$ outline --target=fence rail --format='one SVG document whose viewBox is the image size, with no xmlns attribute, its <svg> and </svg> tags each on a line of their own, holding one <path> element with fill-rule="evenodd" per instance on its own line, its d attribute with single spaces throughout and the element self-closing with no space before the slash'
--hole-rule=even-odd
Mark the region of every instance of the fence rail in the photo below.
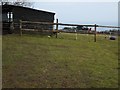
<svg viewBox="0 0 120 90">
<path fill-rule="evenodd" d="M 56 23 L 46 22 L 36 22 L 28 21 L 24 21 L 20 20 L 20 31 L 21 33 L 20 34 L 22 35 L 22 30 L 29 30 L 31 29 L 23 29 L 22 26 L 23 25 L 24 27 L 23 23 L 33 24 L 46 25 L 56 25 L 56 30 L 52 30 L 55 34 L 56 32 L 56 39 L 57 37 L 58 27 L 59 25 L 68 26 L 81 26 L 94 27 L 94 42 L 96 42 L 97 26 L 99 29 L 99 27 L 106 28 L 120 28 L 120 27 L 114 26 L 107 26 L 94 24 L 93 25 L 81 24 L 68 24 L 62 23 L 58 23 L 58 19 L 57 18 Z M 31 30 L 33 30 L 34 31 L 33 27 Z M 51 31 L 50 30 L 50 32 L 51 32 Z M 76 33 L 77 33 L 77 32 L 76 31 Z"/>
<path fill-rule="evenodd" d="M 106 26 L 98 25 L 98 27 L 109 28 L 120 28 L 120 27 L 112 26 Z"/>
<path fill-rule="evenodd" d="M 44 24 L 53 25 L 57 25 L 70 26 L 82 26 L 95 27 L 95 24 L 90 25 L 86 24 L 70 24 L 60 23 L 56 23 L 44 22 L 38 22 L 26 21 L 20 21 L 23 23 L 34 23 L 38 24 L 36 23 L 40 24 Z M 96 23 L 96 27 L 100 27 L 109 28 L 120 28 L 120 27 L 114 26 L 109 26 L 97 25 Z"/>
<path fill-rule="evenodd" d="M 91 24 L 92 25 L 84 24 L 70 24 L 62 23 L 58 23 L 58 19 L 57 18 L 56 23 L 48 22 L 40 22 L 26 21 L 22 21 L 21 19 L 19 23 L 11 22 L 3 22 L 3 25 L 4 33 L 8 32 L 11 33 L 11 30 L 9 29 L 20 29 L 20 35 L 22 35 L 23 31 L 37 31 L 41 33 L 45 32 L 46 33 L 52 33 L 56 35 L 56 39 L 57 37 L 57 33 L 59 32 L 58 27 L 59 25 L 64 26 L 83 26 L 90 27 L 94 27 L 94 42 L 96 42 L 97 27 L 98 29 L 99 27 L 106 28 L 118 28 L 119 30 L 120 27 L 114 26 L 107 26 L 103 25 Z M 56 26 L 55 30 L 53 29 L 53 25 Z M 50 26 L 50 30 L 48 29 Z M 75 33 L 77 33 L 76 31 Z"/>
</svg>

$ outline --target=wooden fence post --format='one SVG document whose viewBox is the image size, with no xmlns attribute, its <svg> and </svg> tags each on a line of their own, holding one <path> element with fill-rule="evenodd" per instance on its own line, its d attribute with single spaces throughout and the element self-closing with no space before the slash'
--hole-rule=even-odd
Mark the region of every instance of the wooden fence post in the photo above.
<svg viewBox="0 0 120 90">
<path fill-rule="evenodd" d="M 58 19 L 56 19 L 56 37 L 57 39 L 58 27 Z"/>
<path fill-rule="evenodd" d="M 94 38 L 94 42 L 96 42 L 96 32 L 97 34 L 96 29 L 97 25 L 95 23 L 95 27 Z"/>
<path fill-rule="evenodd" d="M 13 33 L 14 27 L 14 22 L 11 22 L 10 25 L 10 33 Z"/>
<path fill-rule="evenodd" d="M 75 28 L 75 34 L 76 32 L 75 36 L 76 36 L 75 40 L 77 40 L 77 30 Z"/>
<path fill-rule="evenodd" d="M 20 24 L 20 36 L 22 36 L 22 20 L 19 20 Z"/>
</svg>

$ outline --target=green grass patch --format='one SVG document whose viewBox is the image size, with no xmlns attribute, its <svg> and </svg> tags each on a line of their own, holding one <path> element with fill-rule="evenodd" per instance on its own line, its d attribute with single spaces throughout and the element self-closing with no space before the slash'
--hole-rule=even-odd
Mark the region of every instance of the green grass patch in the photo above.
<svg viewBox="0 0 120 90">
<path fill-rule="evenodd" d="M 23 36 L 15 35 L 16 34 L 8 35 L 4 35 L 2 38 L 2 52 L 3 84 L 3 88 L 9 88 L 13 87 L 23 88 L 27 87 L 34 88 L 32 87 L 41 88 L 89 88 L 93 87 L 98 88 L 114 88 L 118 87 L 118 40 L 110 41 L 112 40 L 106 39 L 102 36 L 98 35 L 97 38 L 97 42 L 94 42 L 94 40 L 93 35 L 84 35 L 78 34 L 78 40 L 75 40 L 75 34 L 63 33 L 59 35 L 57 40 L 55 37 L 49 38 L 47 36 L 33 35 L 27 35 L 23 34 Z"/>
</svg>

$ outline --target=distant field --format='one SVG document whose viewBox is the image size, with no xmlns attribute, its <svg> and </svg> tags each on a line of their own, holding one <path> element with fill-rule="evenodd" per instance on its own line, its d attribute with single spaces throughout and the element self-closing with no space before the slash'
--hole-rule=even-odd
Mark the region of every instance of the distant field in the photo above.
<svg viewBox="0 0 120 90">
<path fill-rule="evenodd" d="M 118 86 L 118 40 L 116 40 L 112 41 L 107 38 L 107 39 L 103 38 L 106 36 L 98 35 L 97 38 L 97 42 L 94 42 L 93 37 L 92 35 L 83 35 L 79 34 L 78 36 L 78 40 L 75 40 L 75 36 L 76 35 L 67 33 L 67 34 L 63 33 L 58 36 L 58 39 L 54 38 L 56 37 L 48 38 L 47 36 L 33 35 L 24 35 L 21 37 L 18 35 L 12 34 L 14 35 L 4 35 L 2 38 L 2 62 L 3 68 L 2 66 L 3 79 L 2 84 L 3 82 L 3 88 L 8 88 L 12 87 L 12 88 L 16 87 L 21 88 L 35 88 L 33 87 L 40 88 L 89 88 L 93 87 L 98 88 L 117 88 Z"/>
</svg>

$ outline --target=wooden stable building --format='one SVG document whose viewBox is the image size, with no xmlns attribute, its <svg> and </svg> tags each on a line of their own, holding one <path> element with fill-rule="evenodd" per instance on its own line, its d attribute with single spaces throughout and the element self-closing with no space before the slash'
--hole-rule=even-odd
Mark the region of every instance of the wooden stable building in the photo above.
<svg viewBox="0 0 120 90">
<path fill-rule="evenodd" d="M 2 8 L 2 14 L 3 30 L 3 34 L 16 33 L 14 32 L 19 31 L 19 21 L 21 20 L 25 21 L 38 22 L 48 22 L 53 23 L 54 21 L 54 17 L 55 13 L 51 12 L 50 12 L 39 10 L 34 9 L 26 7 L 19 6 L 9 5 L 3 5 Z M 53 28 L 53 25 L 45 25 L 43 29 L 43 25 L 41 28 L 39 24 L 39 29 L 50 30 L 54 29 Z M 31 26 L 36 26 L 34 25 L 28 24 L 27 27 L 29 27 L 29 26 L 33 28 L 36 28 Z"/>
</svg>

